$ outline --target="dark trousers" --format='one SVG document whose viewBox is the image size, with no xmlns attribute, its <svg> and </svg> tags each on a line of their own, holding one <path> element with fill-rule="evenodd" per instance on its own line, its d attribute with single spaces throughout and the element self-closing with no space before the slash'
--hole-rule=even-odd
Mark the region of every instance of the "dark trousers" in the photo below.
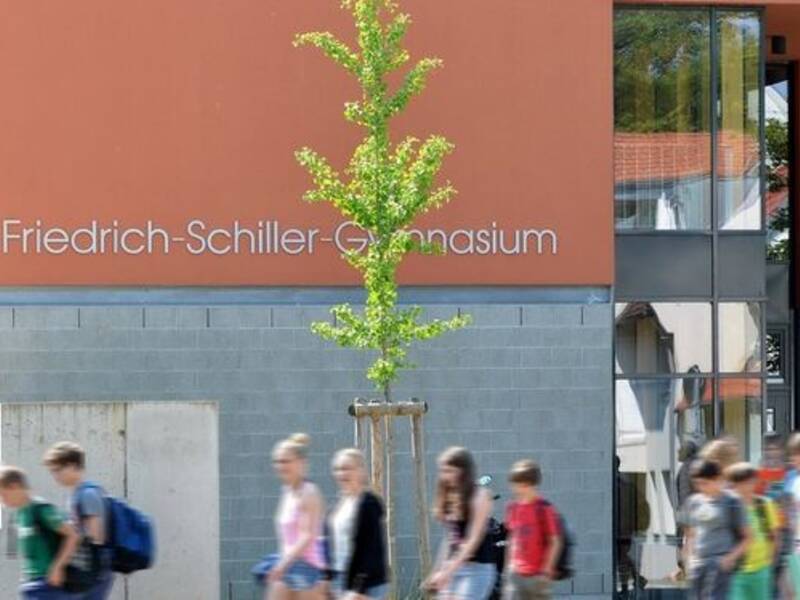
<svg viewBox="0 0 800 600">
<path fill-rule="evenodd" d="M 50 585 L 43 579 L 36 579 L 22 584 L 19 589 L 19 595 L 21 600 L 72 600 L 73 596 L 59 588 L 56 588 Z"/>
<path fill-rule="evenodd" d="M 110 596 L 114 582 L 114 574 L 110 571 L 104 571 L 100 575 L 96 584 L 89 590 L 83 593 L 75 594 L 70 598 L 73 600 L 107 600 Z"/>
<path fill-rule="evenodd" d="M 719 560 L 714 559 L 692 569 L 689 596 L 690 600 L 727 600 L 730 586 L 733 574 L 724 570 L 720 567 Z"/>
</svg>

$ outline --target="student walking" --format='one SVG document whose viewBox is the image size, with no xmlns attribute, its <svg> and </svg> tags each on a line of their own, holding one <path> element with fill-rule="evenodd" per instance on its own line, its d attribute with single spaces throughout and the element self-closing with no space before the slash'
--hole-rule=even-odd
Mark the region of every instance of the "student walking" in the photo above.
<svg viewBox="0 0 800 600">
<path fill-rule="evenodd" d="M 730 467 L 726 472 L 726 477 L 746 508 L 749 525 L 752 535 L 752 540 L 739 569 L 733 577 L 730 600 L 763 600 L 773 596 L 773 565 L 776 557 L 780 552 L 780 523 L 777 511 L 772 501 L 755 493 L 758 482 L 758 470 L 748 463 L 739 463 Z"/>
<path fill-rule="evenodd" d="M 452 600 L 484 600 L 490 596 L 497 577 L 494 550 L 487 536 L 487 526 L 492 509 L 493 502 L 489 491 L 476 485 L 476 468 L 472 455 L 465 448 L 453 447 L 441 454 L 438 460 L 438 480 L 434 508 L 434 516 L 444 526 L 446 535 L 443 540 L 436 566 L 424 586 L 437 592 L 440 599 Z"/>
<path fill-rule="evenodd" d="M 329 555 L 333 580 L 332 590 L 335 597 L 350 600 L 364 599 L 383 600 L 388 590 L 386 547 L 384 533 L 384 507 L 380 498 L 366 487 L 367 476 L 365 458 L 358 449 L 343 449 L 336 454 L 332 463 L 333 474 L 340 491 L 339 501 L 331 512 L 328 519 L 328 533 Z"/>
<path fill-rule="evenodd" d="M 541 482 L 541 469 L 533 460 L 523 460 L 514 464 L 509 474 L 509 479 L 514 499 L 507 507 L 506 520 L 508 539 L 504 593 L 504 600 L 549 600 L 551 596 L 551 583 L 554 579 L 557 562 L 564 542 L 558 516 L 554 508 L 540 496 L 538 488 Z"/>
<path fill-rule="evenodd" d="M 323 577 L 327 566 L 325 562 L 322 530 L 324 509 L 324 500 L 317 486 L 307 480 L 309 436 L 303 434 L 294 434 L 277 445 L 273 452 L 273 465 L 284 486 L 275 519 L 280 551 L 268 570 L 265 598 L 269 600 L 317 600 L 323 598 Z"/>
<path fill-rule="evenodd" d="M 692 479 L 697 492 L 689 498 L 684 512 L 686 537 L 684 562 L 687 566 L 691 583 L 689 597 L 693 600 L 727 600 L 732 576 L 750 546 L 751 533 L 744 507 L 738 498 L 726 489 L 719 463 L 700 458 L 692 466 Z"/>
<path fill-rule="evenodd" d="M 19 591 L 21 600 L 67 600 L 75 597 L 63 590 L 66 579 L 66 568 L 78 545 L 79 535 L 54 505 L 32 495 L 26 475 L 22 470 L 14 467 L 1 467 L 0 472 L 0 500 L 6 508 L 16 511 L 15 519 L 18 532 L 24 582 Z"/>
<path fill-rule="evenodd" d="M 786 446 L 781 435 L 777 434 L 767 434 L 764 439 L 762 462 L 758 471 L 758 483 L 756 489 L 756 494 L 766 497 L 772 501 L 776 511 L 780 525 L 778 536 L 779 545 L 775 554 L 773 578 L 774 598 L 791 598 L 791 578 L 788 572 L 788 562 L 794 546 L 794 536 L 789 518 L 791 502 L 791 498 L 786 489 L 787 462 L 786 455 Z"/>
<path fill-rule="evenodd" d="M 788 519 L 791 530 L 791 538 L 792 548 L 788 558 L 791 587 L 796 597 L 800 597 L 800 465 L 800 433 L 793 433 L 790 437 L 786 447 L 789 460 L 789 469 L 787 470 L 784 488 L 789 500 L 786 506 Z"/>
<path fill-rule="evenodd" d="M 87 480 L 85 471 L 86 457 L 84 450 L 77 444 L 70 442 L 60 442 L 49 449 L 44 456 L 44 463 L 57 483 L 70 491 L 67 510 L 83 542 L 76 551 L 81 560 L 94 574 L 94 584 L 86 591 L 73 596 L 73 600 L 106 600 L 110 596 L 114 583 L 114 575 L 111 569 L 110 553 L 107 547 L 107 534 L 108 512 L 104 489 Z"/>
</svg>

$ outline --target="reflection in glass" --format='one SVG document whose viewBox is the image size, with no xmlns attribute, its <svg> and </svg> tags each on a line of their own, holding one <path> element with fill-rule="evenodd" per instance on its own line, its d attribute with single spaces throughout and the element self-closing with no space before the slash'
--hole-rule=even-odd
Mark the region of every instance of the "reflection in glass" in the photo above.
<svg viewBox="0 0 800 600">
<path fill-rule="evenodd" d="M 762 355 L 760 333 L 761 312 L 759 303 L 719 303 L 719 349 L 720 371 L 730 373 L 757 373 L 761 371 Z"/>
<path fill-rule="evenodd" d="M 710 17 L 708 11 L 682 10 L 618 9 L 615 18 L 615 208 L 617 229 L 676 230 L 707 230 L 710 226 L 711 186 L 711 116 Z"/>
<path fill-rule="evenodd" d="M 784 365 L 785 361 L 784 356 L 785 349 L 784 346 L 784 336 L 778 332 L 769 332 L 766 336 L 766 370 L 770 383 L 775 383 L 779 384 L 784 382 Z"/>
<path fill-rule="evenodd" d="M 717 28 L 719 43 L 719 61 L 718 82 L 719 104 L 717 168 L 719 195 L 720 228 L 732 230 L 756 230 L 761 228 L 761 199 L 760 176 L 761 159 L 760 138 L 760 97 L 761 24 L 759 14 L 751 11 L 725 11 L 718 14 Z"/>
<path fill-rule="evenodd" d="M 739 444 L 742 456 L 745 460 L 758 464 L 761 458 L 762 440 L 762 383 L 760 379 L 720 379 L 719 386 L 722 431 L 724 435 L 732 436 Z"/>
<path fill-rule="evenodd" d="M 707 303 L 657 303 L 633 302 L 616 305 L 616 372 L 629 376 L 640 374 L 706 372 L 712 371 L 712 344 L 711 305 Z"/>
<path fill-rule="evenodd" d="M 636 585 L 654 589 L 673 588 L 677 585 L 670 577 L 677 567 L 679 532 L 676 514 L 681 502 L 688 496 L 687 479 L 688 464 L 702 445 L 713 436 L 713 383 L 711 379 L 687 377 L 683 379 L 647 380 L 620 380 L 616 381 L 617 507 L 617 590 L 622 591 Z"/>
<path fill-rule="evenodd" d="M 789 153 L 790 143 L 788 101 L 789 97 L 790 65 L 769 65 L 767 69 L 767 86 L 765 91 L 767 188 L 766 207 L 768 226 L 768 244 L 767 255 L 769 260 L 775 262 L 788 262 L 790 258 L 790 218 L 789 197 L 790 166 Z"/>
</svg>

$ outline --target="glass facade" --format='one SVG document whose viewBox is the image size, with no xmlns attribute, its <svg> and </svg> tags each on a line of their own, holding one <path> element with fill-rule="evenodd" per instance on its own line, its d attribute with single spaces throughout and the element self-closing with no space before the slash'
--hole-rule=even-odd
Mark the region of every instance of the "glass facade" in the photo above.
<svg viewBox="0 0 800 600">
<path fill-rule="evenodd" d="M 643 241 L 675 231 L 674 247 L 702 237 L 710 251 L 702 258 L 675 251 L 676 260 L 703 260 L 711 285 L 695 285 L 689 302 L 685 293 L 694 287 L 679 280 L 680 264 L 663 280 L 678 283 L 672 296 L 666 283 L 651 297 L 618 293 L 615 314 L 616 494 L 616 592 L 643 598 L 667 597 L 683 585 L 675 579 L 682 536 L 677 514 L 689 493 L 688 464 L 706 442 L 724 434 L 739 443 L 742 459 L 760 460 L 767 360 L 763 298 L 747 292 L 737 296 L 735 282 L 764 275 L 723 269 L 722 241 L 765 233 L 763 216 L 765 183 L 763 95 L 762 19 L 760 11 L 707 8 L 627 8 L 615 10 L 615 216 L 618 235 Z"/>
<path fill-rule="evenodd" d="M 790 237 L 790 182 L 791 178 L 790 157 L 790 123 L 789 106 L 791 65 L 770 65 L 767 70 L 767 78 L 765 94 L 765 140 L 767 179 L 766 209 L 768 232 L 767 240 L 768 244 L 767 254 L 769 261 L 777 263 L 787 263 L 790 259 L 791 242 Z"/>
<path fill-rule="evenodd" d="M 672 373 L 695 373 L 712 371 L 712 312 L 710 303 L 661 303 L 632 302 L 617 305 L 615 310 L 616 322 L 616 373 L 628 377 L 645 374 Z"/>
<path fill-rule="evenodd" d="M 761 20 L 758 11 L 738 11 L 681 10 L 669 9 L 618 9 L 615 19 L 615 217 L 617 230 L 711 230 L 712 198 L 715 194 L 719 229 L 731 230 L 760 230 L 762 226 L 761 127 Z"/>
<path fill-rule="evenodd" d="M 760 141 L 761 109 L 761 31 L 759 14 L 751 11 L 719 12 L 716 21 L 719 56 L 716 67 L 718 88 L 718 126 L 716 134 L 716 156 L 719 216 L 719 228 L 729 230 L 760 230 L 762 210 L 761 191 L 761 145 Z"/>
<path fill-rule="evenodd" d="M 709 11 L 625 10 L 617 12 L 615 25 L 615 207 L 617 228 L 629 230 L 708 230 L 711 223 L 712 130 L 711 107 L 711 24 Z"/>
</svg>

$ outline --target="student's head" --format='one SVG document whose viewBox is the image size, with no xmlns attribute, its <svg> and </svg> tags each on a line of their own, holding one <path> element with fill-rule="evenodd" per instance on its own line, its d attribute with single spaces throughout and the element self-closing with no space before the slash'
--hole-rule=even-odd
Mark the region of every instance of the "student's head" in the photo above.
<svg viewBox="0 0 800 600">
<path fill-rule="evenodd" d="M 278 476 L 284 483 L 291 485 L 297 484 L 305 478 L 307 470 L 307 461 L 310 438 L 306 433 L 295 433 L 288 438 L 280 442 L 274 447 L 272 455 L 273 465 Z"/>
<path fill-rule="evenodd" d="M 513 464 L 508 477 L 510 486 L 515 497 L 519 499 L 527 495 L 536 490 L 541 482 L 541 470 L 538 464 L 532 460 L 521 460 Z"/>
<path fill-rule="evenodd" d="M 787 447 L 786 451 L 788 456 L 789 461 L 796 469 L 800 469 L 800 432 L 795 432 L 790 437 L 787 443 Z"/>
<path fill-rule="evenodd" d="M 695 461 L 692 465 L 690 473 L 693 485 L 698 492 L 706 495 L 715 496 L 721 492 L 724 486 L 724 482 L 720 465 L 717 462 L 702 458 Z"/>
<path fill-rule="evenodd" d="M 8 508 L 14 509 L 23 506 L 29 502 L 30 494 L 28 481 L 25 472 L 18 468 L 10 466 L 0 467 L 0 502 Z"/>
<path fill-rule="evenodd" d="M 765 466 L 776 468 L 783 467 L 785 462 L 785 446 L 783 438 L 779 433 L 768 434 L 764 437 L 763 452 L 763 462 Z"/>
<path fill-rule="evenodd" d="M 467 449 L 460 447 L 451 447 L 444 451 L 438 458 L 438 480 L 434 512 L 437 518 L 442 519 L 450 512 L 453 498 L 457 499 L 460 511 L 468 511 L 475 489 L 476 469 L 474 460 L 471 454 Z"/>
<path fill-rule="evenodd" d="M 80 483 L 83 478 L 85 467 L 85 452 L 79 445 L 72 442 L 59 442 L 53 446 L 45 453 L 43 461 L 53 477 L 60 485 L 67 487 L 73 487 Z"/>
<path fill-rule="evenodd" d="M 758 470 L 750 464 L 745 462 L 741 462 L 728 467 L 725 471 L 725 477 L 737 493 L 745 499 L 748 500 L 754 496 L 758 480 Z"/>
<path fill-rule="evenodd" d="M 717 463 L 722 470 L 740 461 L 739 454 L 740 450 L 738 442 L 730 436 L 725 436 L 711 441 L 699 452 L 699 457 Z"/>
<path fill-rule="evenodd" d="M 367 477 L 365 457 L 360 450 L 353 448 L 341 449 L 336 453 L 332 462 L 332 471 L 335 479 L 340 489 L 344 493 L 353 493 L 359 490 L 365 485 Z"/>
</svg>

